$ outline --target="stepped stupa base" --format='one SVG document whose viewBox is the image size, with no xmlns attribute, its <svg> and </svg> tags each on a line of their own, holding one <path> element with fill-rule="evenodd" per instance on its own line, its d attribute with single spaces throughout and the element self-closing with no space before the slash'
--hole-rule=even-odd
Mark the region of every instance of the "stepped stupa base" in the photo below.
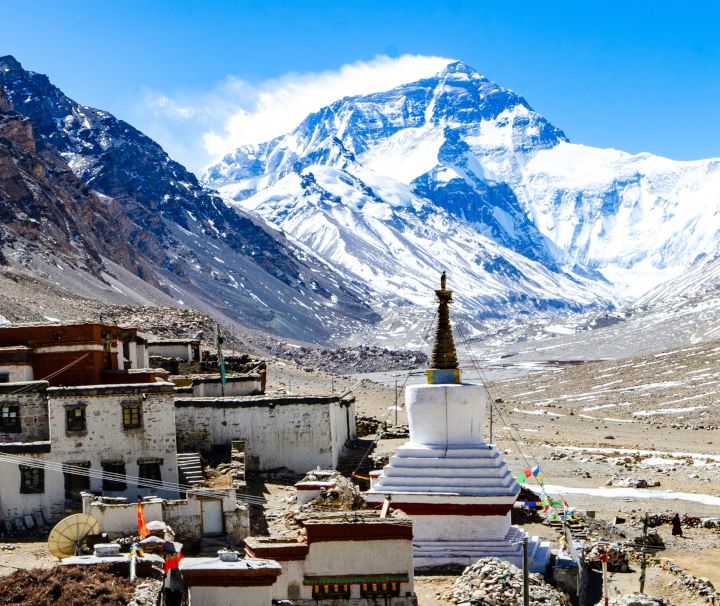
<svg viewBox="0 0 720 606">
<path fill-rule="evenodd" d="M 503 539 L 480 541 L 413 541 L 413 561 L 415 573 L 425 573 L 430 572 L 434 569 L 454 565 L 467 566 L 473 564 L 480 558 L 494 557 L 507 561 L 516 566 L 522 568 L 523 555 L 522 550 L 522 538 L 527 534 L 513 525 Z M 542 540 L 537 537 L 530 537 L 528 543 L 530 567 L 530 572 L 545 573 L 550 559 L 550 543 Z"/>
</svg>

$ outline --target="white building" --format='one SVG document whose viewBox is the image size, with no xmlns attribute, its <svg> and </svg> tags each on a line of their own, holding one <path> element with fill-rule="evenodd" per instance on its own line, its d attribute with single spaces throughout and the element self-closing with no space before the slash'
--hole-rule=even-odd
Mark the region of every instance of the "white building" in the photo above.
<svg viewBox="0 0 720 606">
<path fill-rule="evenodd" d="M 356 439 L 354 399 L 335 396 L 271 396 L 200 398 L 178 396 L 175 403 L 178 447 L 183 451 L 207 450 L 213 445 L 226 445 L 233 441 L 244 441 L 246 445 L 246 466 L 249 471 L 269 470 L 284 467 L 300 474 L 316 468 L 335 469 L 346 441 Z"/>
<path fill-rule="evenodd" d="M 379 507 L 388 495 L 394 508 L 401 510 L 413 518 L 414 563 L 416 570 L 448 564 L 470 564 L 482 557 L 499 557 L 521 566 L 523 531 L 511 525 L 511 510 L 519 492 L 519 486 L 495 446 L 484 442 L 483 427 L 487 395 L 484 385 L 462 383 L 450 325 L 448 305 L 453 293 L 445 289 L 444 274 L 440 290 L 436 291 L 439 300 L 438 323 L 427 385 L 413 385 L 406 388 L 406 402 L 410 432 L 410 441 L 399 448 L 382 472 L 371 474 L 371 487 L 367 495 L 368 503 Z M 549 559 L 549 546 L 533 540 L 530 545 L 533 570 L 543 571 Z"/>
<path fill-rule="evenodd" d="M 0 390 L 0 413 L 18 414 L 19 426 L 17 434 L 0 433 L 0 452 L 49 465 L 0 462 L 0 513 L 5 518 L 15 518 L 41 511 L 47 520 L 63 515 L 66 504 L 80 502 L 80 492 L 89 491 L 136 500 L 137 496 L 150 494 L 177 498 L 177 491 L 172 486 L 178 483 L 175 430 L 174 385 L 165 382 L 67 387 L 48 387 L 46 381 L 21 384 L 4 384 Z M 137 486 L 138 479 L 156 483 L 149 487 Z M 167 490 L 157 489 L 158 482 L 171 484 Z"/>
<path fill-rule="evenodd" d="M 154 336 L 147 336 L 147 350 L 149 356 L 160 356 L 177 359 L 187 362 L 195 362 L 201 360 L 200 339 L 194 338 L 189 338 L 185 339 L 179 338 L 166 338 Z"/>
<path fill-rule="evenodd" d="M 303 527 L 297 541 L 264 537 L 250 537 L 245 540 L 247 555 L 254 558 L 273 559 L 281 565 L 282 571 L 272 589 L 273 600 L 291 600 L 295 606 L 335 605 L 369 606 L 380 603 L 390 606 L 413 606 L 417 604 L 413 584 L 412 522 L 404 516 L 381 518 L 379 513 L 365 510 L 312 514 L 298 520 Z"/>
<path fill-rule="evenodd" d="M 237 552 L 226 550 L 219 552 L 219 557 L 185 557 L 180 563 L 180 570 L 187 586 L 188 602 L 196 606 L 271 606 L 271 588 L 282 571 L 277 561 L 239 558 Z"/>
</svg>

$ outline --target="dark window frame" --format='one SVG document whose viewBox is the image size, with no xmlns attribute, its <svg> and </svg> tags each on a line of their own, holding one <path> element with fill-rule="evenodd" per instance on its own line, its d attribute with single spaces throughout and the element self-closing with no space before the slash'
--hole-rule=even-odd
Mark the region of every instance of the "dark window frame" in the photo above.
<svg viewBox="0 0 720 606">
<path fill-rule="evenodd" d="M 20 494 L 44 494 L 45 488 L 44 469 L 40 467 L 36 467 L 23 465 L 19 465 L 20 473 Z"/>
<path fill-rule="evenodd" d="M 70 405 L 65 407 L 66 419 L 66 433 L 87 433 L 87 424 L 86 405 L 82 404 L 75 405 Z M 81 426 L 75 427 L 71 426 L 71 418 L 74 423 L 79 419 L 82 421 Z M 70 414 L 78 411 L 82 411 L 81 415 Z"/>
<path fill-rule="evenodd" d="M 154 461 L 138 461 L 138 478 L 160 482 L 162 481 L 162 460 L 156 460 Z"/>
<path fill-rule="evenodd" d="M 110 473 L 126 476 L 127 478 L 126 465 L 123 461 L 107 461 L 101 462 L 101 466 L 103 474 Z M 121 492 L 127 490 L 127 480 L 122 481 L 103 477 L 102 484 L 102 488 L 103 492 Z"/>
<path fill-rule="evenodd" d="M 0 433 L 22 433 L 21 410 L 21 406 L 18 404 L 11 404 L 8 403 L 0 405 Z M 11 423 L 10 419 L 14 419 Z"/>
</svg>

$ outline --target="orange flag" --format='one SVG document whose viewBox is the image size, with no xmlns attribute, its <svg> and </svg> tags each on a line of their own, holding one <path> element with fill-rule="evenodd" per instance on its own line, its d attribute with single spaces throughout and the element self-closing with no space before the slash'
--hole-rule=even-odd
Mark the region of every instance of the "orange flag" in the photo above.
<svg viewBox="0 0 720 606">
<path fill-rule="evenodd" d="M 140 499 L 138 499 L 137 504 L 137 515 L 138 529 L 138 533 L 141 538 L 145 538 L 148 536 L 149 532 L 147 528 L 142 503 Z"/>
</svg>

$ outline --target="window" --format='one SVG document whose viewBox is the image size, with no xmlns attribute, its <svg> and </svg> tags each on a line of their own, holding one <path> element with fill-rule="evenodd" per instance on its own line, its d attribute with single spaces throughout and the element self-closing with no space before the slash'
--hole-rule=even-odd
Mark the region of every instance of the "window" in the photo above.
<svg viewBox="0 0 720 606">
<path fill-rule="evenodd" d="M 86 431 L 86 426 L 85 405 L 78 405 L 76 406 L 70 406 L 66 407 L 66 430 L 69 432 L 82 432 Z"/>
<path fill-rule="evenodd" d="M 127 489 L 127 485 L 124 477 L 126 474 L 125 463 L 120 461 L 114 461 L 110 462 L 101 462 L 103 474 L 115 474 L 114 476 L 107 477 L 104 475 L 102 487 L 103 491 L 113 492 L 114 491 L 123 491 Z M 115 477 L 117 476 L 123 476 L 123 478 Z"/>
<path fill-rule="evenodd" d="M 90 490 L 90 482 L 89 471 L 92 464 L 86 460 L 79 462 L 70 462 L 63 465 L 65 494 L 66 500 L 75 501 L 79 500 L 81 492 Z"/>
<path fill-rule="evenodd" d="M 44 493 L 44 469 L 22 465 L 19 466 L 21 476 L 20 487 L 20 494 L 40 494 Z"/>
<path fill-rule="evenodd" d="M 9 373 L 0 373 L 0 383 L 8 383 L 9 381 Z"/>
<path fill-rule="evenodd" d="M 20 407 L 17 405 L 4 405 L 0 407 L 0 432 L 11 433 L 16 433 L 21 432 Z"/>
<path fill-rule="evenodd" d="M 137 461 L 139 470 L 138 474 L 141 479 L 144 479 L 157 481 L 161 481 L 161 461 L 157 460 L 153 461 L 142 461 Z"/>
<path fill-rule="evenodd" d="M 141 404 L 129 404 L 123 406 L 123 427 L 126 429 L 140 428 L 142 425 Z"/>
</svg>

